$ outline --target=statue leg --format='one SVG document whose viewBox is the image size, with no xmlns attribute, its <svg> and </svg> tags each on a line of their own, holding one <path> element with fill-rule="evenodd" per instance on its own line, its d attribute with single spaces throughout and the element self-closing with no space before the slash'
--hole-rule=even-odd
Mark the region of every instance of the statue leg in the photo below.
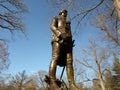
<svg viewBox="0 0 120 90">
<path fill-rule="evenodd" d="M 73 64 L 72 66 L 73 63 L 73 60 L 72 53 L 67 53 L 67 59 L 66 66 L 67 76 L 69 84 L 69 86 L 70 90 L 79 90 L 77 86 L 75 85 L 74 76 Z"/>
<path fill-rule="evenodd" d="M 57 62 L 60 56 L 60 44 L 57 42 L 53 42 L 52 45 L 52 58 L 49 68 L 49 73 L 50 83 L 50 87 L 51 89 L 49 90 L 59 90 L 59 88 L 56 82 L 56 74 Z"/>
</svg>

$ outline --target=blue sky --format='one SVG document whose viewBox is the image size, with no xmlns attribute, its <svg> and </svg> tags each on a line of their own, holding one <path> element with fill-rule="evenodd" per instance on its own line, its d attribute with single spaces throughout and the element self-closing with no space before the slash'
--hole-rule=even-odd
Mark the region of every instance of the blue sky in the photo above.
<svg viewBox="0 0 120 90">
<path fill-rule="evenodd" d="M 10 56 L 9 54 L 9 59 L 11 63 L 9 68 L 7 71 L 10 73 L 15 73 L 20 72 L 24 70 L 26 70 L 27 73 L 31 73 L 36 72 L 40 70 L 43 70 L 48 71 L 49 65 L 51 58 L 51 33 L 50 28 L 49 28 L 52 17 L 54 15 L 56 16 L 58 12 L 59 11 L 57 11 L 53 13 L 52 14 L 53 10 L 47 6 L 46 1 L 47 0 L 26 0 L 26 3 L 29 9 L 29 13 L 24 16 L 24 19 L 23 17 L 26 27 L 26 32 L 27 38 L 23 35 L 22 34 L 18 34 L 14 35 L 14 39 L 9 42 L 9 50 Z M 94 28 L 87 26 L 89 25 L 85 25 L 86 28 L 81 28 L 81 31 L 78 33 L 82 34 L 78 36 L 78 34 L 76 33 L 73 38 L 76 40 L 75 45 L 76 43 L 76 47 L 75 46 L 74 50 L 76 49 L 76 51 L 78 47 L 85 47 L 88 43 L 88 38 L 92 37 L 93 36 L 93 32 L 95 32 L 95 30 L 91 30 Z M 73 26 L 72 28 L 74 28 Z"/>
<path fill-rule="evenodd" d="M 40 70 L 47 70 L 49 63 L 51 50 L 50 49 L 50 34 L 49 25 L 48 8 L 45 6 L 44 1 L 45 0 L 38 0 L 34 1 L 26 0 L 26 3 L 29 9 L 29 13 L 24 16 L 24 21 L 26 26 L 26 30 L 27 38 L 22 35 L 17 34 L 17 35 L 14 36 L 14 40 L 12 40 L 9 44 L 9 51 L 10 55 L 9 58 L 11 63 L 9 69 L 9 71 L 13 73 L 20 72 L 23 70 L 25 70 L 29 73 Z"/>
</svg>

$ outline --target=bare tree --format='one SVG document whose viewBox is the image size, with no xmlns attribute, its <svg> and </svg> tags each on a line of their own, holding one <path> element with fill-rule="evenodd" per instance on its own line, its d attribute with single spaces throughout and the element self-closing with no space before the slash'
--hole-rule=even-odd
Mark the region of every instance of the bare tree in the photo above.
<svg viewBox="0 0 120 90">
<path fill-rule="evenodd" d="M 2 29 L 9 30 L 11 33 L 15 30 L 19 30 L 23 31 L 24 29 L 24 25 L 20 17 L 21 17 L 20 14 L 27 11 L 27 8 L 24 2 L 22 1 L 24 0 L 0 0 L 0 11 L 1 9 L 0 14 L 0 28 Z"/>
<path fill-rule="evenodd" d="M 14 76 L 11 77 L 10 84 L 17 90 L 22 90 L 26 85 L 26 84 L 30 82 L 32 80 L 28 79 L 28 78 L 25 72 L 25 71 L 21 72 L 20 74 L 20 72 Z"/>
<path fill-rule="evenodd" d="M 105 4 L 106 8 L 106 10 L 109 12 L 105 13 L 103 12 L 104 13 L 100 13 L 100 10 L 95 19 L 96 21 L 94 24 L 95 27 L 98 28 L 105 33 L 105 36 L 108 37 L 111 42 L 114 42 L 115 45 L 120 46 L 120 33 L 119 35 L 120 24 L 119 26 L 120 22 L 118 16 L 117 12 L 116 14 L 115 12 L 115 8 L 114 7 L 108 7 L 110 4 L 112 6 L 112 2 L 110 3 L 109 2 L 106 6 Z"/>
<path fill-rule="evenodd" d="M 83 65 L 79 65 L 77 61 L 74 61 L 74 70 L 75 74 L 74 72 L 75 81 L 79 81 L 77 82 L 80 83 L 80 77 L 82 77 L 82 73 L 83 75 L 85 71 L 82 66 Z"/>
<path fill-rule="evenodd" d="M 7 48 L 8 50 L 7 45 L 6 43 L 1 41 L 0 44 L 0 75 L 2 71 L 2 70 L 7 69 L 9 65 L 9 61 L 8 58 L 9 54 Z"/>
<path fill-rule="evenodd" d="M 44 79 L 45 79 L 45 75 L 47 75 L 47 72 L 45 71 L 38 71 L 38 72 L 33 74 L 31 77 L 36 84 L 38 89 L 41 89 L 39 90 L 44 89 L 42 90 L 46 89 L 47 84 L 46 83 Z"/>
<path fill-rule="evenodd" d="M 25 26 L 23 22 L 21 16 L 23 15 L 21 14 L 28 11 L 28 10 L 23 0 L 0 0 L 0 31 L 9 30 L 12 34 L 16 29 L 16 31 L 20 31 L 24 32 Z M 3 69 L 8 67 L 9 65 L 8 54 L 9 56 L 8 50 L 8 46 L 5 40 L 0 36 L 0 74 L 2 69 L 3 71 Z"/>
<path fill-rule="evenodd" d="M 83 53 L 84 57 L 83 56 L 82 60 L 78 60 L 76 59 L 77 62 L 82 65 L 92 70 L 93 70 L 93 71 L 96 75 L 99 81 L 101 88 L 101 90 L 106 90 L 104 80 L 104 71 L 109 68 L 108 64 L 109 66 L 108 62 L 107 64 L 108 60 L 109 54 L 107 49 L 102 47 L 98 47 L 95 42 L 91 42 L 90 48 L 86 49 L 88 50 L 83 50 L 84 54 Z"/>
</svg>

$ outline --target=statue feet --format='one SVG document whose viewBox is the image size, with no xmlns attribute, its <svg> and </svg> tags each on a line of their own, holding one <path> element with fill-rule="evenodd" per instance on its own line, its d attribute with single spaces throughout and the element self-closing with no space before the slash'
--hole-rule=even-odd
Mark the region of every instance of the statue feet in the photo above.
<svg viewBox="0 0 120 90">
<path fill-rule="evenodd" d="M 72 83 L 69 87 L 70 89 L 71 90 L 80 90 L 76 85 Z"/>
<path fill-rule="evenodd" d="M 51 82 L 50 85 L 50 90 L 60 90 L 60 88 L 57 84 L 56 82 Z"/>
<path fill-rule="evenodd" d="M 45 75 L 45 79 L 44 79 L 46 83 L 47 83 L 49 87 L 48 86 L 49 90 L 62 90 L 60 89 L 62 82 L 60 80 L 56 79 L 56 80 L 52 78 L 49 78 L 49 76 Z"/>
</svg>

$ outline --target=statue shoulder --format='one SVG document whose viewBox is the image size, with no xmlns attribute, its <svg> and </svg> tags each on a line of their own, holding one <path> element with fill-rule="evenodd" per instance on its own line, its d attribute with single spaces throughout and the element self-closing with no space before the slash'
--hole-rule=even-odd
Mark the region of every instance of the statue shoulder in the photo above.
<svg viewBox="0 0 120 90">
<path fill-rule="evenodd" d="M 58 20 L 58 18 L 59 17 L 55 16 L 54 15 L 53 20 Z"/>
<path fill-rule="evenodd" d="M 71 24 L 71 20 L 69 19 L 67 19 L 66 22 L 67 24 Z"/>
<path fill-rule="evenodd" d="M 56 16 L 54 16 L 52 20 L 52 24 L 54 24 L 58 23 L 58 17 Z"/>
</svg>

